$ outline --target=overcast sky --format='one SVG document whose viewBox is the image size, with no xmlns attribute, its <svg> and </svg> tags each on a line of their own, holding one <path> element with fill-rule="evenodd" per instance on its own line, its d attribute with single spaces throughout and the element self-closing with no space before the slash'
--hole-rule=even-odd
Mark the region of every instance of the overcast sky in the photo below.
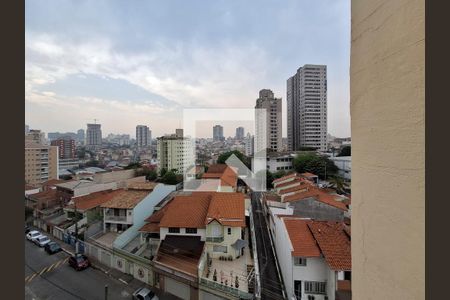
<svg viewBox="0 0 450 300">
<path fill-rule="evenodd" d="M 350 20 L 350 0 L 244 1 L 240 0 L 188 1 L 179 0 L 141 1 L 70 1 L 55 0 L 51 1 L 26 1 L 26 38 L 25 119 L 29 127 L 47 132 L 58 131 L 75 131 L 96 119 L 101 123 L 104 137 L 109 133 L 127 133 L 134 136 L 136 124 L 144 124 L 151 128 L 153 137 L 172 132 L 182 125 L 182 108 L 253 108 L 260 89 L 267 88 L 283 99 L 283 136 L 286 136 L 286 80 L 305 64 L 326 64 L 328 73 L 328 132 L 339 137 L 350 136 L 349 91 Z M 224 126 L 224 136 L 234 135 L 237 126 Z M 199 136 L 212 136 L 212 128 L 200 128 Z"/>
</svg>

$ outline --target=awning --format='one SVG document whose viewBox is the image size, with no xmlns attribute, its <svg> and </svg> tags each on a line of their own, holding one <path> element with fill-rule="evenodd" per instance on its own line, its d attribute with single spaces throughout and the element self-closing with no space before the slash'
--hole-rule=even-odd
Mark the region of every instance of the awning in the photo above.
<svg viewBox="0 0 450 300">
<path fill-rule="evenodd" d="M 239 250 L 240 250 L 246 246 L 248 245 L 247 241 L 241 239 L 237 239 L 236 242 L 231 245 L 234 249 Z"/>
</svg>

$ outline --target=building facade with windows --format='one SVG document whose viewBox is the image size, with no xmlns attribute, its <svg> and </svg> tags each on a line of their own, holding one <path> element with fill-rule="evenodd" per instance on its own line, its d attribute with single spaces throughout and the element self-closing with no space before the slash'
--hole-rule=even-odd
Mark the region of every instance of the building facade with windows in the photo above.
<svg viewBox="0 0 450 300">
<path fill-rule="evenodd" d="M 54 146 L 47 146 L 38 144 L 31 142 L 25 142 L 25 183 L 32 185 L 40 184 L 46 181 L 53 179 L 58 179 L 59 174 L 58 171 L 58 147 Z"/>
<path fill-rule="evenodd" d="M 266 148 L 276 151 L 281 151 L 282 147 L 282 98 L 274 98 L 274 93 L 268 89 L 264 89 L 259 92 L 259 97 L 256 101 L 255 109 L 265 109 L 265 116 L 257 111 L 255 119 L 256 127 L 256 151 L 260 151 Z"/>
<path fill-rule="evenodd" d="M 86 149 L 92 150 L 96 150 L 100 148 L 102 144 L 102 137 L 101 124 L 87 124 L 86 136 L 86 140 L 85 145 L 86 145 Z"/>
<path fill-rule="evenodd" d="M 327 67 L 324 65 L 313 65 L 307 64 L 298 69 L 295 75 L 294 75 L 287 80 L 287 121 L 288 151 L 294 151 L 301 150 L 301 148 L 314 148 L 324 152 L 327 147 Z"/>
<path fill-rule="evenodd" d="M 66 136 L 67 137 L 62 137 L 51 141 L 51 145 L 53 146 L 57 146 L 59 150 L 59 158 L 62 159 L 71 159 L 75 158 L 76 154 L 75 147 L 75 140 L 70 137 Z"/>
<path fill-rule="evenodd" d="M 215 125 L 213 128 L 213 140 L 216 141 L 223 141 L 224 139 L 223 130 L 223 126 L 219 125 Z"/>
<path fill-rule="evenodd" d="M 191 139 L 187 138 L 180 137 L 176 135 L 170 135 L 157 138 L 157 160 L 158 172 L 160 172 L 163 168 L 169 171 L 175 169 L 178 173 L 183 174 L 190 168 L 195 165 L 194 148 L 195 144 Z"/>
<path fill-rule="evenodd" d="M 137 125 L 136 128 L 136 144 L 139 148 L 150 147 L 151 143 L 151 131 L 148 126 L 144 125 Z"/>
</svg>

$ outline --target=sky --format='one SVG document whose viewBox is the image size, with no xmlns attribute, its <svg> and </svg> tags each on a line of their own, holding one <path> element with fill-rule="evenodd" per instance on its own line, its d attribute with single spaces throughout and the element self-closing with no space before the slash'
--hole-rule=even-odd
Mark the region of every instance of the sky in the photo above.
<svg viewBox="0 0 450 300">
<path fill-rule="evenodd" d="M 38 1 L 26 1 L 25 16 L 25 122 L 33 129 L 40 129 L 45 132 L 74 132 L 97 119 L 102 125 L 103 135 L 125 133 L 134 136 L 136 124 L 149 125 L 153 138 L 173 132 L 182 125 L 182 114 L 184 108 L 254 108 L 259 90 L 267 88 L 273 90 L 276 97 L 281 97 L 283 102 L 283 136 L 286 136 L 286 80 L 305 64 L 327 64 L 328 94 L 328 133 L 340 137 L 350 136 L 349 87 L 350 27 L 350 0 L 246 0 L 185 1 L 181 0 L 138 1 L 103 0 L 87 1 L 42 0 Z M 224 136 L 234 136 L 237 124 L 224 126 Z M 201 127 L 197 136 L 212 137 L 212 128 Z"/>
</svg>

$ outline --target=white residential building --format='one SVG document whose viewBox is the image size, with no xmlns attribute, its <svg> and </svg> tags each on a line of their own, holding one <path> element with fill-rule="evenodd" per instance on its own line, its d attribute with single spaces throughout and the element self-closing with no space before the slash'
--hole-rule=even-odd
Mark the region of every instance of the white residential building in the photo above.
<svg viewBox="0 0 450 300">
<path fill-rule="evenodd" d="M 337 167 L 338 169 L 338 175 L 348 180 L 351 180 L 351 156 L 343 156 L 339 157 L 330 157 L 330 161 L 331 159 Z"/>
<path fill-rule="evenodd" d="M 321 151 L 325 151 L 327 147 L 327 70 L 325 65 L 313 65 L 307 64 L 297 70 L 297 73 L 287 80 L 287 124 L 288 146 L 288 151 L 297 151 L 304 147 L 315 148 Z"/>
<path fill-rule="evenodd" d="M 275 232 L 272 232 L 281 272 L 287 293 L 288 299 L 309 300 L 335 300 L 339 294 L 339 299 L 351 299 L 351 258 L 349 229 L 345 224 L 338 222 L 315 221 L 282 215 L 274 215 Z"/>
<path fill-rule="evenodd" d="M 157 152 L 158 168 L 158 172 L 163 168 L 169 171 L 175 168 L 179 174 L 184 174 L 186 170 L 195 165 L 194 149 L 195 145 L 193 141 L 189 138 L 185 138 L 174 135 L 166 136 L 157 138 Z"/>
</svg>

